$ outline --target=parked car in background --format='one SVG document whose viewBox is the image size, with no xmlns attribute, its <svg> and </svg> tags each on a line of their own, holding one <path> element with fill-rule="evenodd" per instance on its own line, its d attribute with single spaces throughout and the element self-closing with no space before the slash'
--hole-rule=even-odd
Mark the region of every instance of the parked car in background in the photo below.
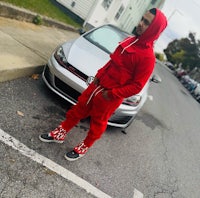
<svg viewBox="0 0 200 198">
<path fill-rule="evenodd" d="M 173 71 L 175 70 L 175 66 L 170 62 L 166 61 L 168 62 L 165 62 L 165 65 L 170 69 Z"/>
<path fill-rule="evenodd" d="M 191 79 L 189 75 L 184 75 L 180 77 L 180 82 L 186 87 L 188 83 Z"/>
<path fill-rule="evenodd" d="M 187 90 L 188 88 L 188 90 L 195 99 L 199 102 L 200 102 L 200 83 L 191 78 L 189 75 L 183 75 L 180 80 L 180 81 Z"/>
<path fill-rule="evenodd" d="M 180 80 L 182 76 L 183 76 L 187 74 L 185 70 L 181 68 L 177 68 L 174 73 L 176 77 Z"/>
<path fill-rule="evenodd" d="M 83 34 L 79 38 L 64 43 L 57 47 L 49 59 L 47 64 L 44 69 L 42 77 L 47 86 L 54 92 L 72 104 L 76 104 L 77 99 L 80 95 L 87 87 L 89 82 L 95 75 L 98 69 L 105 65 L 105 63 L 109 60 L 109 56 L 115 49 L 120 41 L 121 41 L 129 35 L 113 25 L 103 25 L 103 26 L 93 29 Z M 160 77 L 153 76 L 146 84 L 140 93 L 131 97 L 124 99 L 123 103 L 119 107 L 113 114 L 110 118 L 108 124 L 109 125 L 117 127 L 126 128 L 132 122 L 136 115 L 142 107 L 146 100 L 148 95 L 148 89 L 150 81 L 156 82 L 160 82 L 162 80 L 158 78 Z"/>
<path fill-rule="evenodd" d="M 186 87 L 191 94 L 195 89 L 197 86 L 198 82 L 193 79 L 190 78 L 190 79 L 187 84 Z"/>
<path fill-rule="evenodd" d="M 198 83 L 196 87 L 192 93 L 192 94 L 196 99 L 199 103 L 200 101 L 200 83 Z"/>
</svg>

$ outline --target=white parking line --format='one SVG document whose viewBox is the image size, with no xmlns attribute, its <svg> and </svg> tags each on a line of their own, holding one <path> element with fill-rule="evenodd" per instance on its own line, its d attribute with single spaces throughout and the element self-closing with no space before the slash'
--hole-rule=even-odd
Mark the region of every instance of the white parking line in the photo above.
<svg viewBox="0 0 200 198">
<path fill-rule="evenodd" d="M 153 96 L 152 95 L 148 95 L 148 99 L 151 101 L 153 101 Z"/>
<path fill-rule="evenodd" d="M 61 166 L 53 161 L 39 154 L 22 143 L 10 135 L 5 132 L 1 129 L 0 130 L 0 141 L 18 151 L 25 156 L 42 165 L 46 167 L 64 178 L 72 182 L 78 186 L 83 189 L 88 193 L 90 193 L 98 198 L 112 198 L 112 197 L 108 195 L 91 184 L 85 180 L 79 177 L 70 171 Z M 136 189 L 134 189 L 134 194 L 133 198 L 143 198 L 143 194 L 139 191 Z"/>
<path fill-rule="evenodd" d="M 143 198 L 143 194 L 139 191 L 136 189 L 134 189 L 134 194 L 133 198 Z"/>
<path fill-rule="evenodd" d="M 42 165 L 53 171 L 64 178 L 72 182 L 83 189 L 85 189 L 87 193 L 90 193 L 98 198 L 110 198 L 112 197 L 108 195 L 103 192 L 83 179 L 79 177 L 73 173 L 68 170 L 64 168 L 58 164 L 47 158 L 39 154 L 33 150 L 29 148 L 25 145 L 20 142 L 16 139 L 5 132 L 1 129 L 0 130 L 0 141 L 1 141 L 7 145 L 18 151 L 25 156 Z"/>
</svg>

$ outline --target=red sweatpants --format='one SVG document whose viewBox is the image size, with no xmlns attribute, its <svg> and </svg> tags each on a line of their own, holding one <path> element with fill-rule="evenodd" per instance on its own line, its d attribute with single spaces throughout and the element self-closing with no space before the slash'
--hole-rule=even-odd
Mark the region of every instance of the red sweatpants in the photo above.
<svg viewBox="0 0 200 198">
<path fill-rule="evenodd" d="M 66 119 L 61 123 L 63 128 L 67 131 L 68 131 L 77 124 L 80 120 L 90 116 L 90 128 L 84 141 L 85 145 L 89 147 L 91 147 L 96 140 L 99 139 L 106 129 L 108 120 L 109 118 L 116 109 L 122 103 L 122 99 L 119 99 L 107 100 L 103 98 L 101 90 L 99 93 L 92 95 L 94 96 L 90 97 L 94 92 L 97 87 L 97 86 L 92 83 L 89 86 L 82 94 L 78 99 L 78 103 L 71 108 L 66 114 Z M 87 105 L 88 99 L 90 101 Z"/>
</svg>

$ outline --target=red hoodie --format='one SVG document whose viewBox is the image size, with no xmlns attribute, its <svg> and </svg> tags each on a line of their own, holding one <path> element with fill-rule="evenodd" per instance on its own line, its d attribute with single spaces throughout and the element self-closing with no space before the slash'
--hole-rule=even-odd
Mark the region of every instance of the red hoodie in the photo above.
<svg viewBox="0 0 200 198">
<path fill-rule="evenodd" d="M 147 29 L 141 36 L 135 37 L 130 37 L 121 42 L 114 52 L 110 56 L 110 61 L 102 68 L 98 71 L 96 76 L 99 80 L 101 86 L 108 90 L 108 94 L 110 98 L 126 98 L 136 94 L 140 92 L 150 77 L 153 71 L 155 63 L 155 58 L 153 48 L 153 42 L 158 38 L 160 34 L 165 28 L 167 24 L 166 17 L 162 14 L 163 13 L 156 8 L 156 15 L 150 25 Z"/>
</svg>

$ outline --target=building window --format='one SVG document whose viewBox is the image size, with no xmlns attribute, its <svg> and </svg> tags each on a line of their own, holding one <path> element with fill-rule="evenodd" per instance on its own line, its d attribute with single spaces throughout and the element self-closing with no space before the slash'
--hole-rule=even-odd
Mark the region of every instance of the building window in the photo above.
<svg viewBox="0 0 200 198">
<path fill-rule="evenodd" d="M 115 16 L 115 20 L 118 20 L 119 19 L 121 15 L 124 10 L 124 6 L 122 5 L 119 9 Z"/>
<path fill-rule="evenodd" d="M 107 11 L 110 6 L 112 2 L 112 0 L 103 0 L 102 5 L 105 9 L 105 11 L 106 9 Z"/>
<path fill-rule="evenodd" d="M 76 3 L 74 0 L 71 4 L 71 7 L 74 7 Z"/>
<path fill-rule="evenodd" d="M 157 0 L 152 0 L 151 4 L 154 5 L 155 4 Z"/>
</svg>

